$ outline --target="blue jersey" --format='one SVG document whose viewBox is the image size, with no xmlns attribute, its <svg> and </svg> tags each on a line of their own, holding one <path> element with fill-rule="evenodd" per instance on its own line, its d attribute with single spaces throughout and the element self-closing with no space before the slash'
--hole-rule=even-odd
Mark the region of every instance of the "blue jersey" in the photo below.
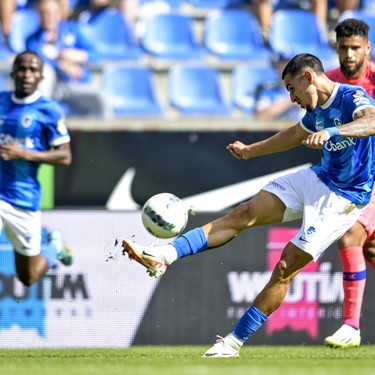
<svg viewBox="0 0 375 375">
<path fill-rule="evenodd" d="M 15 98 L 12 92 L 0 92 L 0 144 L 15 142 L 22 147 L 29 150 L 40 151 L 46 151 L 55 146 L 58 146 L 70 142 L 70 137 L 66 127 L 62 111 L 58 104 L 54 101 L 41 96 L 40 92 L 36 92 L 28 97 L 21 99 Z M 24 160 L 17 160 L 7 161 L 0 159 L 0 199 L 25 210 L 36 211 L 40 209 L 41 191 L 37 178 L 39 163 L 31 162 Z"/>
<path fill-rule="evenodd" d="M 356 138 L 333 136 L 323 145 L 321 161 L 311 168 L 317 175 L 331 190 L 357 204 L 366 204 L 369 202 L 374 182 L 375 162 L 375 137 Z M 320 131 L 327 128 L 343 125 L 353 121 L 355 112 L 366 107 L 375 106 L 374 101 L 361 87 L 335 83 L 335 88 L 329 100 L 322 106 L 318 106 L 313 113 L 306 113 L 301 122 L 302 127 L 307 131 L 312 132 Z"/>
</svg>

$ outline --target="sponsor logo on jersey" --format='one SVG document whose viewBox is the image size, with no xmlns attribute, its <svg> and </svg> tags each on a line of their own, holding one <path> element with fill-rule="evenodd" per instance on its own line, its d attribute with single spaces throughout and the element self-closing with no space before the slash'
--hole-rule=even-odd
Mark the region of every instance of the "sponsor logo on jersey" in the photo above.
<svg viewBox="0 0 375 375">
<path fill-rule="evenodd" d="M 271 185 L 276 188 L 276 189 L 285 191 L 286 189 L 285 187 L 278 183 L 274 181 L 271 181 L 270 184 Z"/>
<path fill-rule="evenodd" d="M 340 141 L 336 142 L 332 142 L 331 139 L 324 143 L 324 148 L 329 152 L 334 152 L 339 151 L 348 147 L 350 147 L 355 146 L 356 142 L 357 141 L 353 138 L 349 137 L 350 138 L 344 138 Z"/>
<path fill-rule="evenodd" d="M 10 134 L 2 133 L 0 133 L 0 144 L 6 144 L 15 142 L 16 143 L 19 145 L 22 145 L 29 149 L 33 149 L 35 144 L 35 143 L 34 139 L 29 137 L 23 138 L 14 137 Z"/>
</svg>

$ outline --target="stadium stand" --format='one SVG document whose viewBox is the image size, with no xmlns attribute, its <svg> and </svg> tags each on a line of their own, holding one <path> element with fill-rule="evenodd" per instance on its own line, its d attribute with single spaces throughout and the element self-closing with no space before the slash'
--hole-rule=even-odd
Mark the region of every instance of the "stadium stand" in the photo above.
<svg viewBox="0 0 375 375">
<path fill-rule="evenodd" d="M 193 7 L 198 8 L 213 9 L 234 8 L 240 7 L 244 5 L 244 1 L 242 0 L 188 0 L 188 1 Z"/>
<path fill-rule="evenodd" d="M 102 57 L 102 61 L 121 60 L 135 60 L 141 57 L 142 53 L 134 36 L 133 31 L 128 25 L 126 20 L 119 10 L 108 7 L 95 17 L 86 21 L 87 22 L 79 21 L 79 22 L 87 36 L 92 40 L 97 51 Z"/>
<path fill-rule="evenodd" d="M 170 8 L 177 9 L 181 7 L 185 1 L 183 0 L 157 0 L 167 4 Z M 139 2 L 139 6 L 142 6 L 154 3 L 157 2 L 154 0 L 140 0 Z"/>
<path fill-rule="evenodd" d="M 232 96 L 234 105 L 250 115 L 254 114 L 257 90 L 261 85 L 265 85 L 270 82 L 273 83 L 279 81 L 278 72 L 272 65 L 255 67 L 252 65 L 238 65 L 233 71 L 232 88 Z"/>
<path fill-rule="evenodd" d="M 259 24 L 257 18 L 249 12 L 244 10 L 228 10 L 215 11 L 211 12 L 206 18 L 205 25 L 204 44 L 208 51 L 221 59 L 242 60 L 249 60 L 261 63 L 268 62 L 271 57 L 271 51 L 265 46 Z"/>
<path fill-rule="evenodd" d="M 185 14 L 177 12 L 171 12 L 167 14 L 158 14 L 146 21 L 146 27 L 144 35 L 141 38 L 140 43 L 145 52 L 158 59 L 179 60 L 200 60 L 206 56 L 206 52 L 202 45 L 198 42 L 193 25 L 194 20 L 189 16 Z"/>
<path fill-rule="evenodd" d="M 28 37 L 38 29 L 40 23 L 38 14 L 34 8 L 24 8 L 19 10 L 12 15 L 11 26 L 11 30 L 9 36 L 9 45 L 11 49 L 14 53 L 19 53 L 26 49 L 26 45 L 25 44 Z"/>
<path fill-rule="evenodd" d="M 169 73 L 168 84 L 168 88 L 170 104 L 182 113 L 186 115 L 226 115 L 230 114 L 231 109 L 229 105 L 225 103 L 219 77 L 219 71 L 213 67 L 205 66 L 196 66 L 184 64 L 172 67 Z"/>
<path fill-rule="evenodd" d="M 0 62 L 7 62 L 12 55 L 12 54 L 1 32 L 0 33 Z"/>
<path fill-rule="evenodd" d="M 139 97 L 140 93 L 133 88 L 124 67 L 140 72 L 146 70 L 149 78 L 141 77 L 144 94 L 151 101 L 142 110 L 145 117 L 166 118 L 172 113 L 182 117 L 190 114 L 244 116 L 253 114 L 257 82 L 267 80 L 273 54 L 280 53 L 289 56 L 302 52 L 311 52 L 322 59 L 326 69 L 338 66 L 332 42 L 328 39 L 329 31 L 320 26 L 313 12 L 299 9 L 282 9 L 287 2 L 281 0 L 272 2 L 274 9 L 269 39 L 265 39 L 260 28 L 255 0 L 139 0 L 137 22 L 127 23 L 126 16 L 113 5 L 81 22 L 85 31 L 95 43 L 97 49 L 103 57 L 102 61 L 89 65 L 94 72 L 98 93 L 107 85 L 109 90 L 108 76 L 116 64 L 122 67 L 112 78 L 116 85 L 113 89 L 116 99 L 110 111 L 113 116 L 140 116 L 141 109 L 130 110 L 123 107 L 125 101 L 136 106 L 134 97 Z M 13 54 L 23 50 L 27 36 L 37 27 L 39 20 L 33 7 L 23 7 L 12 16 L 12 32 L 7 40 L 0 35 L 0 63 L 9 62 Z M 192 64 L 210 71 L 203 87 L 195 86 L 195 81 L 188 81 L 181 89 L 176 71 L 181 71 L 184 66 L 190 79 L 199 73 L 191 73 Z M 350 15 L 364 20 L 372 25 L 374 21 L 374 1 L 361 0 L 359 10 L 336 15 L 342 18 Z M 80 116 L 78 112 L 71 110 L 66 103 L 62 103 L 67 110 L 67 116 Z M 327 26 L 333 29 L 338 20 L 331 16 Z M 370 28 L 370 40 L 375 43 L 375 28 Z M 180 100 L 183 93 L 188 96 L 193 92 L 196 98 Z M 330 9 L 334 9 L 334 0 L 329 0 Z M 204 96 L 197 100 L 197 93 Z M 145 89 L 148 79 L 149 91 Z M 138 31 L 137 25 L 143 25 Z M 375 59 L 375 48 L 372 52 Z"/>
<path fill-rule="evenodd" d="M 334 50 L 330 45 L 325 31 L 321 26 L 316 16 L 312 12 L 308 11 L 293 9 L 282 9 L 274 12 L 272 20 L 269 38 L 270 47 L 276 54 L 283 54 L 291 57 L 299 53 L 310 53 L 317 56 L 324 62 L 328 63 L 336 59 L 336 54 Z"/>
<path fill-rule="evenodd" d="M 138 65 L 131 66 L 120 64 L 108 64 L 103 68 L 102 80 L 101 84 L 109 115 L 116 116 L 153 116 L 162 114 L 163 110 L 156 96 L 152 72 L 149 68 Z"/>
</svg>

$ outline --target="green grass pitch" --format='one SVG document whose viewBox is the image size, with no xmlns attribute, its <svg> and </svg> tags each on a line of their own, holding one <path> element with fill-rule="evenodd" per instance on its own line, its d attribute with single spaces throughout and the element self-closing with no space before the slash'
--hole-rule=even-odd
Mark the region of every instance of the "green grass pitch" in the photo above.
<svg viewBox="0 0 375 375">
<path fill-rule="evenodd" d="M 280 374 L 293 375 L 316 375 L 367 375 L 375 373 L 375 346 L 365 345 L 355 349 L 338 350 L 317 346 L 256 346 L 246 345 L 241 351 L 241 357 L 225 359 L 215 358 L 200 358 L 208 347 L 196 346 L 137 346 L 125 349 L 0 349 L 0 375 L 82 375 L 91 374 L 110 375 L 114 374 L 129 375 L 224 375 L 240 374 L 263 375 L 276 375 Z"/>
</svg>

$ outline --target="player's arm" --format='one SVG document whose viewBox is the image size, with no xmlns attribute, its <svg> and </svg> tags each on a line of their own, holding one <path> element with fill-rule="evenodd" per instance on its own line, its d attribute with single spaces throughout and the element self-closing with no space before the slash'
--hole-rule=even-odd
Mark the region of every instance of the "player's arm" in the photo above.
<svg viewBox="0 0 375 375">
<path fill-rule="evenodd" d="M 66 143 L 46 151 L 36 151 L 25 149 L 20 147 L 17 143 L 14 142 L 6 144 L 0 146 L 0 155 L 1 159 L 10 161 L 13 160 L 17 160 L 21 159 L 37 163 L 44 163 L 53 165 L 66 166 L 70 165 L 72 160 L 71 149 L 70 144 Z"/>
<path fill-rule="evenodd" d="M 264 140 L 248 145 L 246 145 L 239 141 L 229 144 L 227 148 L 233 156 L 239 159 L 248 159 L 254 157 L 280 152 L 299 146 L 303 140 L 307 138 L 310 133 L 303 129 L 299 123 L 279 132 L 272 136 Z"/>
<path fill-rule="evenodd" d="M 319 132 L 312 134 L 302 143 L 311 148 L 321 147 L 325 141 L 329 140 L 332 136 L 337 135 L 344 137 L 363 138 L 371 136 L 375 134 L 375 107 L 366 107 L 355 112 L 353 121 L 343 125 L 336 127 L 328 129 L 323 130 Z"/>
<path fill-rule="evenodd" d="M 375 107 L 367 107 L 357 111 L 354 116 L 354 120 L 348 124 L 342 125 L 338 127 L 340 136 L 359 138 L 369 137 L 375 134 Z"/>
</svg>

